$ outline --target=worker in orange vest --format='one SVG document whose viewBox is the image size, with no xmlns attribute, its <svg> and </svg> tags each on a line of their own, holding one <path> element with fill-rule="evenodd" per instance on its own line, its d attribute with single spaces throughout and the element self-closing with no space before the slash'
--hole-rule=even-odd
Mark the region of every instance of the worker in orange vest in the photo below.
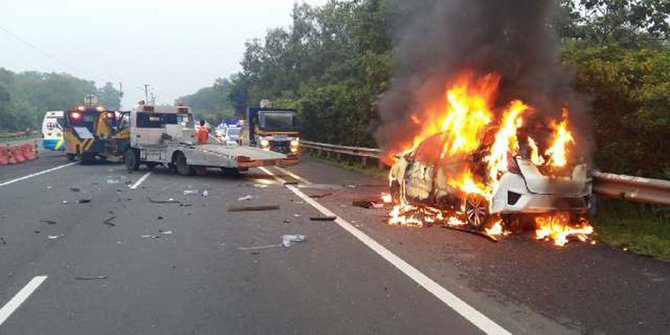
<svg viewBox="0 0 670 335">
<path fill-rule="evenodd" d="M 197 133 L 198 142 L 201 144 L 207 144 L 208 142 L 209 133 L 206 127 L 205 126 L 205 122 L 204 120 L 200 120 L 200 127 Z"/>
</svg>

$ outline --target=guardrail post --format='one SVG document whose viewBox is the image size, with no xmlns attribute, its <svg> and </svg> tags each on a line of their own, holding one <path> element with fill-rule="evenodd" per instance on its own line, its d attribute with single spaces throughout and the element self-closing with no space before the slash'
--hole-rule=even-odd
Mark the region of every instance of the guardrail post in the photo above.
<svg viewBox="0 0 670 335">
<path fill-rule="evenodd" d="M 361 159 L 361 164 L 363 167 L 367 167 L 367 158 L 366 156 L 362 156 Z"/>
</svg>

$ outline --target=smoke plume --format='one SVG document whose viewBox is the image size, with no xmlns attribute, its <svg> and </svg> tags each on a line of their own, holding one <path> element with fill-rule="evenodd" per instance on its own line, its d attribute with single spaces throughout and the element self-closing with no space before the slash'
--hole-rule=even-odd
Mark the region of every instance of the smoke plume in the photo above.
<svg viewBox="0 0 670 335">
<path fill-rule="evenodd" d="M 520 99 L 535 108 L 535 114 L 560 120 L 562 106 L 569 106 L 571 124 L 585 124 L 583 99 L 571 89 L 572 73 L 558 63 L 558 40 L 548 24 L 558 5 L 555 0 L 415 0 L 395 2 L 390 25 L 391 34 L 394 41 L 394 64 L 390 89 L 382 95 L 378 106 L 382 123 L 377 133 L 377 142 L 390 152 L 400 149 L 401 143 L 407 143 L 414 135 L 410 114 L 421 116 L 421 112 L 444 100 L 444 93 L 451 80 L 464 69 L 471 70 L 478 76 L 493 72 L 501 77 L 496 103 L 499 108 L 515 99 Z"/>
</svg>

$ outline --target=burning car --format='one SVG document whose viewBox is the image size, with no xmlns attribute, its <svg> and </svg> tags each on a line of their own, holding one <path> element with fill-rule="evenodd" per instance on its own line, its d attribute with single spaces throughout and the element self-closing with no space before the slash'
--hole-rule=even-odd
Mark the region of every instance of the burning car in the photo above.
<svg viewBox="0 0 670 335">
<path fill-rule="evenodd" d="M 505 230 L 512 232 L 533 224 L 539 238 L 550 238 L 560 245 L 566 243 L 569 235 L 583 240 L 592 230 L 587 217 L 590 209 L 591 181 L 588 164 L 575 145 L 576 141 L 568 124 L 569 113 L 566 107 L 562 112 L 562 120 L 551 119 L 541 115 L 520 100 L 515 100 L 503 107 L 493 107 L 499 78 L 494 75 L 477 78 L 467 75 L 459 79 L 446 93 L 445 107 L 434 108 L 420 116 L 412 114 L 412 120 L 419 129 L 411 142 L 396 154 L 389 176 L 390 193 L 394 207 L 389 214 L 389 223 L 416 225 L 440 223 L 450 226 L 468 225 L 489 235 L 499 235 Z"/>
</svg>

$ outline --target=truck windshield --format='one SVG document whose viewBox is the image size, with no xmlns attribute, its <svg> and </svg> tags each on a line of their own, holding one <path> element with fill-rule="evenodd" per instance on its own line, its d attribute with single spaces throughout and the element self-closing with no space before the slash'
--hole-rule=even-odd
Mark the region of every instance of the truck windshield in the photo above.
<svg viewBox="0 0 670 335">
<path fill-rule="evenodd" d="M 68 121 L 71 126 L 80 127 L 86 127 L 90 129 L 88 130 L 93 130 L 93 127 L 100 113 L 96 111 L 97 112 L 82 112 L 75 111 L 67 113 L 68 117 Z"/>
<path fill-rule="evenodd" d="M 294 117 L 295 113 L 291 112 L 263 112 L 260 116 L 260 128 L 267 130 L 294 130 L 295 126 Z"/>
<path fill-rule="evenodd" d="M 164 124 L 178 124 L 179 120 L 177 114 L 158 113 L 145 112 L 137 113 L 137 127 L 142 128 L 164 128 Z"/>
</svg>

